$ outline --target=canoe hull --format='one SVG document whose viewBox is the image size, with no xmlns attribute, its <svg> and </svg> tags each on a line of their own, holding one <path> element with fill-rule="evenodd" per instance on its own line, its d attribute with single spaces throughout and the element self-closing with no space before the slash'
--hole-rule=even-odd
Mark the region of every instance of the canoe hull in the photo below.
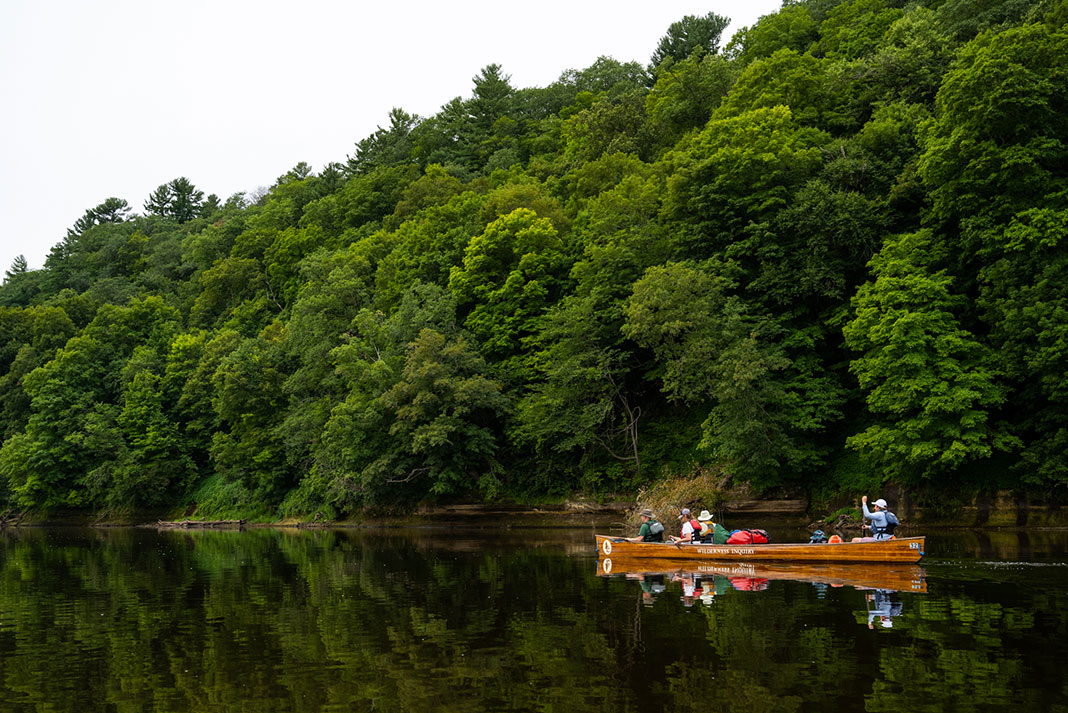
<svg viewBox="0 0 1068 713">
<path fill-rule="evenodd" d="M 917 563 L 925 552 L 925 537 L 898 538 L 873 542 L 854 542 L 815 544 L 806 543 L 729 545 L 651 543 L 631 543 L 614 536 L 595 535 L 598 555 L 615 558 L 648 558 L 693 561 L 741 561 L 748 562 L 773 561 L 818 562 L 897 563 Z"/>
</svg>

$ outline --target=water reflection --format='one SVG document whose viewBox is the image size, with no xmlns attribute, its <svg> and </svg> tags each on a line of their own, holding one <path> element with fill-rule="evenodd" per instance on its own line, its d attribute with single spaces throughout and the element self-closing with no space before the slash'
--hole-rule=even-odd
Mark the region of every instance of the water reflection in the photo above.
<svg viewBox="0 0 1068 713">
<path fill-rule="evenodd" d="M 714 696 L 720 711 L 777 709 L 785 711 L 866 710 L 1062 710 L 1068 694 L 1061 667 L 1068 652 L 1068 568 L 1054 560 L 993 567 L 975 559 L 926 562 L 921 574 L 926 592 L 898 585 L 866 588 L 858 573 L 819 573 L 808 580 L 766 570 L 723 572 L 627 572 L 605 577 L 590 545 L 589 531 L 492 533 L 418 532 L 198 532 L 32 530 L 0 534 L 0 710 L 5 711 L 393 711 L 647 711 L 690 706 L 695 698 Z M 1032 550 L 1048 553 L 1064 544 L 1035 537 Z"/>
<path fill-rule="evenodd" d="M 667 583 L 678 587 L 680 601 L 686 609 L 698 603 L 708 608 L 729 591 L 746 592 L 762 592 L 768 589 L 773 579 L 809 583 L 815 588 L 818 598 L 825 599 L 828 588 L 851 587 L 864 593 L 867 629 L 891 629 L 905 606 L 898 592 L 923 593 L 927 591 L 926 574 L 923 568 L 915 565 L 869 565 L 826 563 L 813 564 L 797 563 L 744 563 L 740 562 L 699 564 L 691 562 L 649 559 L 612 559 L 604 556 L 598 558 L 597 571 L 599 576 L 635 580 L 640 583 L 642 603 L 647 607 L 652 605 L 658 595 L 668 591 Z"/>
<path fill-rule="evenodd" d="M 869 629 L 874 629 L 876 624 L 887 629 L 893 627 L 894 618 L 901 615 L 903 603 L 895 596 L 896 592 L 892 590 L 877 589 L 865 595 L 865 600 L 868 605 L 867 612 L 867 624 Z"/>
<path fill-rule="evenodd" d="M 922 566 L 909 564 L 805 563 L 777 562 L 712 562 L 702 563 L 667 559 L 637 558 L 614 559 L 602 556 L 598 560 L 598 574 L 602 576 L 622 576 L 658 573 L 667 575 L 674 581 L 689 582 L 692 587 L 695 579 L 709 578 L 713 575 L 720 575 L 728 579 L 734 589 L 744 591 L 758 591 L 767 589 L 769 580 L 786 580 L 824 584 L 836 587 L 849 586 L 856 588 L 898 591 L 927 592 L 926 573 Z"/>
</svg>

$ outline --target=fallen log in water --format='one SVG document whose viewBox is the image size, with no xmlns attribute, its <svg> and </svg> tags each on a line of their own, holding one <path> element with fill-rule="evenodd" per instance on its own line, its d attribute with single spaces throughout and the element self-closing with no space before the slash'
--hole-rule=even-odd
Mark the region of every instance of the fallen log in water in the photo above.
<svg viewBox="0 0 1068 713">
<path fill-rule="evenodd" d="M 162 529 L 200 529 L 223 528 L 233 528 L 244 529 L 247 519 L 241 519 L 239 520 L 197 520 L 175 521 L 157 521 L 156 527 Z"/>
<path fill-rule="evenodd" d="M 5 527 L 18 527 L 21 521 L 25 515 L 26 511 L 17 514 L 13 513 L 9 510 L 7 510 L 0 515 L 0 528 Z"/>
</svg>

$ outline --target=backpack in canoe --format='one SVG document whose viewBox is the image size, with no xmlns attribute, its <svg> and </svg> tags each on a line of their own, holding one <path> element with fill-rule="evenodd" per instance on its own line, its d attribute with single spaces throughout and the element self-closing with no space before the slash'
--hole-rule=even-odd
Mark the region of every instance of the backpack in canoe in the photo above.
<svg viewBox="0 0 1068 713">
<path fill-rule="evenodd" d="M 766 544 L 770 541 L 767 532 L 761 529 L 747 529 L 745 530 L 737 530 L 733 531 L 725 544 L 731 545 L 750 544 Z"/>
</svg>

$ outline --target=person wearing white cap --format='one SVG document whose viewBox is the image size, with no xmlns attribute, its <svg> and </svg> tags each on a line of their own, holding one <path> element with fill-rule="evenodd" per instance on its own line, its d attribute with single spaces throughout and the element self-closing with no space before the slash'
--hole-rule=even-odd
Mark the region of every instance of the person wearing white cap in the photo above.
<svg viewBox="0 0 1068 713">
<path fill-rule="evenodd" d="M 864 525 L 872 531 L 872 538 L 854 538 L 853 541 L 876 540 L 885 540 L 893 537 L 893 526 L 890 519 L 886 501 L 880 498 L 873 502 L 874 511 L 869 511 L 867 505 L 867 495 L 862 497 L 862 508 L 864 520 L 871 520 L 871 525 Z M 893 517 L 893 524 L 897 524 L 896 517 Z"/>
<path fill-rule="evenodd" d="M 695 531 L 694 535 L 694 539 L 703 543 L 710 544 L 725 544 L 730 534 L 719 524 L 714 522 L 712 516 L 708 510 L 703 510 L 697 518 L 701 527 L 700 531 Z"/>
</svg>

